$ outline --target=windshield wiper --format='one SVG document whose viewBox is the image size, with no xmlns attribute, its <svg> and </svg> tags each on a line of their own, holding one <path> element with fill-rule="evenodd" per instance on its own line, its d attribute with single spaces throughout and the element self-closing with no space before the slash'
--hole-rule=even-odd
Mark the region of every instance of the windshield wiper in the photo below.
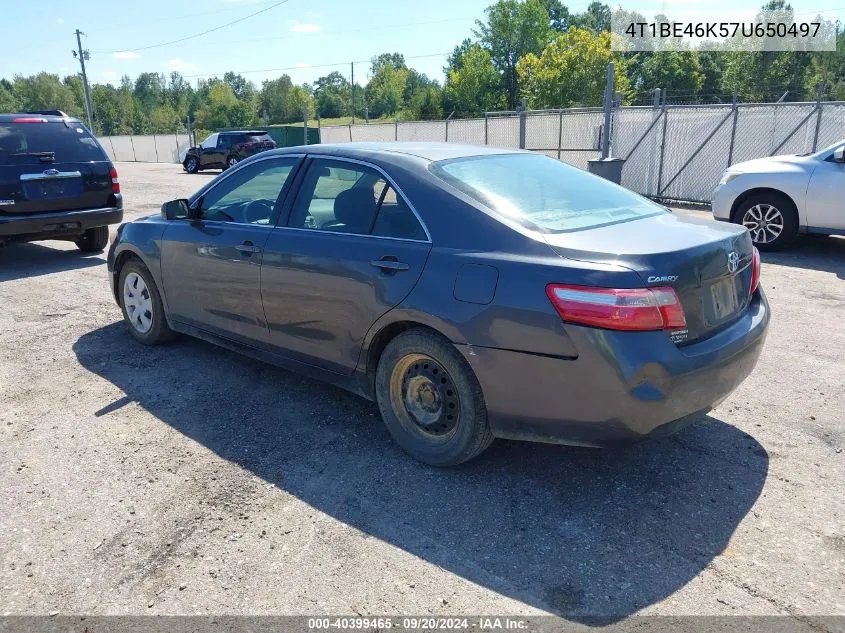
<svg viewBox="0 0 845 633">
<path fill-rule="evenodd" d="M 43 152 L 30 152 L 14 153 L 9 156 L 31 156 L 38 157 L 41 162 L 55 162 L 55 151 L 45 151 Z"/>
</svg>

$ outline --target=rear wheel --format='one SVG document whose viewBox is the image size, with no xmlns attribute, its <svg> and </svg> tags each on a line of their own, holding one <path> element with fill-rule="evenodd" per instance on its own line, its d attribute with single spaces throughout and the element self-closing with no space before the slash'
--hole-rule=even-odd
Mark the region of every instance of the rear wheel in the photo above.
<svg viewBox="0 0 845 633">
<path fill-rule="evenodd" d="M 233 167 L 239 162 L 237 157 L 235 156 L 231 156 L 229 157 L 228 157 L 226 162 L 227 168 L 229 168 Z"/>
<path fill-rule="evenodd" d="M 82 237 L 75 241 L 76 246 L 83 252 L 100 252 L 107 246 L 108 242 L 109 234 L 107 226 L 93 228 L 86 230 Z"/>
<path fill-rule="evenodd" d="M 173 338 L 174 334 L 167 323 L 161 298 L 150 272 L 140 261 L 132 259 L 121 268 L 119 278 L 119 293 L 121 306 L 125 320 L 133 337 L 144 344 L 153 345 L 165 342 Z"/>
<path fill-rule="evenodd" d="M 389 343 L 380 358 L 376 374 L 376 399 L 384 421 L 394 440 L 405 450 L 418 460 L 434 466 L 453 466 L 469 460 L 483 452 L 492 442 L 482 391 L 470 367 L 452 344 L 435 333 L 421 329 L 414 329 L 401 334 Z"/>
<path fill-rule="evenodd" d="M 189 156 L 185 161 L 183 165 L 187 172 L 193 174 L 199 172 L 199 162 L 197 158 L 193 156 Z"/>
<path fill-rule="evenodd" d="M 749 231 L 754 245 L 762 251 L 773 251 L 785 248 L 793 242 L 798 232 L 798 217 L 797 210 L 791 200 L 783 195 L 772 192 L 759 194 L 752 196 L 746 200 L 737 208 L 733 219 L 735 223 L 744 225 Z"/>
</svg>

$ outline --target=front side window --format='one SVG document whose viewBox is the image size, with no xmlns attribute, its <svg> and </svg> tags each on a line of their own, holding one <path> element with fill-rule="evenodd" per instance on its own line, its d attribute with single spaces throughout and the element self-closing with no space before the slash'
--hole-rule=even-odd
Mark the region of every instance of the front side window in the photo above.
<svg viewBox="0 0 845 633">
<path fill-rule="evenodd" d="M 543 155 L 517 153 L 479 156 L 441 161 L 432 165 L 431 172 L 501 215 L 526 226 L 545 232 L 554 233 L 587 229 L 665 213 L 662 207 L 620 186 Z"/>
<path fill-rule="evenodd" d="M 231 222 L 246 224 L 268 225 L 283 188 L 295 166 L 298 158 L 283 158 L 255 163 L 236 172 L 205 194 L 202 201 L 200 215 L 203 220 Z"/>
<path fill-rule="evenodd" d="M 200 147 L 204 149 L 212 149 L 216 147 L 219 135 L 218 132 L 210 135 L 201 143 Z"/>
<path fill-rule="evenodd" d="M 334 232 L 418 240 L 426 240 L 426 234 L 410 207 L 377 170 L 366 166 L 335 160 L 315 159 L 306 175 L 290 219 L 289 226 Z"/>
</svg>

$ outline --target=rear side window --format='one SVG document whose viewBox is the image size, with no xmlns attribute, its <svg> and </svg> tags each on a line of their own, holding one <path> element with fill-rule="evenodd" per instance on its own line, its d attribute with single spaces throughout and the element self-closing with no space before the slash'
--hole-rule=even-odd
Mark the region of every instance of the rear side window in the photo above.
<svg viewBox="0 0 845 633">
<path fill-rule="evenodd" d="M 107 161 L 107 157 L 99 144 L 81 124 L 73 122 L 27 122 L 0 122 L 0 165 L 10 165 L 76 162 Z"/>
<path fill-rule="evenodd" d="M 433 173 L 504 217 L 544 232 L 553 233 L 581 230 L 666 213 L 662 207 L 622 187 L 546 156 L 534 154 L 503 154 L 456 159 L 434 163 L 431 169 Z"/>
<path fill-rule="evenodd" d="M 273 140 L 268 133 L 261 135 L 251 135 L 246 138 L 246 142 L 268 142 Z"/>
</svg>

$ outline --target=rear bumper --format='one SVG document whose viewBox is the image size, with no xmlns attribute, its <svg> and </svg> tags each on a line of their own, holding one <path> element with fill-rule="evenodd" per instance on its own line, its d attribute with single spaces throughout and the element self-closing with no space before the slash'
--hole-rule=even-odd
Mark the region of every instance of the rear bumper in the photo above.
<svg viewBox="0 0 845 633">
<path fill-rule="evenodd" d="M 482 387 L 492 431 L 498 437 L 523 440 L 600 447 L 635 441 L 650 436 L 668 434 L 698 419 L 726 398 L 753 370 L 762 349 L 769 323 L 769 307 L 763 292 L 759 291 L 744 315 L 728 328 L 702 342 L 680 348 L 674 345 L 665 332 L 632 333 L 566 326 L 579 354 L 574 360 L 464 345 L 458 347 L 474 370 Z"/>
<path fill-rule="evenodd" d="M 119 223 L 123 220 L 123 207 L 108 207 L 106 208 L 21 215 L 6 215 L 0 216 L 0 238 L 8 237 L 18 240 L 32 240 L 49 239 L 57 237 L 71 237 L 79 235 L 91 228 Z"/>
</svg>

